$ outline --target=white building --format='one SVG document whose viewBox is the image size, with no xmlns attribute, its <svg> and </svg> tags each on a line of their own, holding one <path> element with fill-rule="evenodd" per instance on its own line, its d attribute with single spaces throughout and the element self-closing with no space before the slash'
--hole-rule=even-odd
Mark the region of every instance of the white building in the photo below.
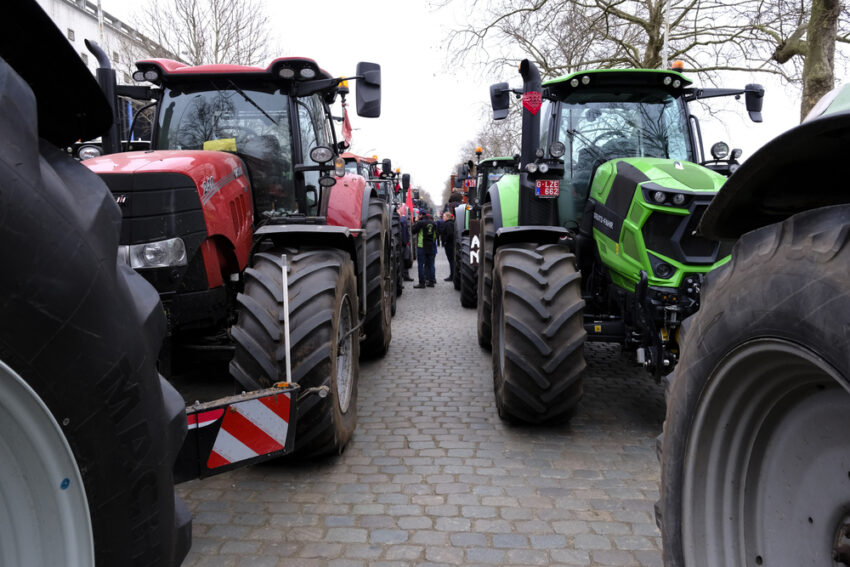
<svg viewBox="0 0 850 567">
<path fill-rule="evenodd" d="M 63 33 L 79 54 L 92 73 L 97 67 L 96 59 L 86 48 L 84 40 L 88 39 L 99 44 L 107 54 L 118 74 L 118 82 L 127 84 L 131 83 L 131 76 L 136 60 L 154 57 L 153 49 L 164 51 L 161 47 L 124 22 L 99 8 L 100 3 L 87 0 L 36 0 Z"/>
</svg>

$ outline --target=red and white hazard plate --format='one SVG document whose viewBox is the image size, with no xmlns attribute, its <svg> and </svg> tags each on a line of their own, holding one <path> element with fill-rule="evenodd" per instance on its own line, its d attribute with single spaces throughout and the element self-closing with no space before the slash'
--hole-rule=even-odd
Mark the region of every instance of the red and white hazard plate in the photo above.
<svg viewBox="0 0 850 567">
<path fill-rule="evenodd" d="M 535 195 L 542 198 L 554 198 L 559 196 L 559 180 L 555 179 L 556 180 L 536 180 Z"/>
</svg>

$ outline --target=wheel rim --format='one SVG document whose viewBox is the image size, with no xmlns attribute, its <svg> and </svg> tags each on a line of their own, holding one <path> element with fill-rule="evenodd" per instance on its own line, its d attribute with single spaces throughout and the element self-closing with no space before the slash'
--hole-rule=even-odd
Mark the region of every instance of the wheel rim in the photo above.
<svg viewBox="0 0 850 567">
<path fill-rule="evenodd" d="M 92 529 L 84 486 L 73 454 L 58 424 L 46 406 L 31 387 L 9 367 L 0 360 L 0 565 L 94 565 L 94 550 Z"/>
<path fill-rule="evenodd" d="M 838 546 L 846 542 L 850 496 L 850 457 L 847 453 L 847 433 L 850 429 L 850 395 L 841 375 L 813 353 L 799 345 L 776 339 L 761 339 L 744 344 L 722 360 L 710 378 L 693 421 L 688 440 L 683 478 L 682 533 L 684 564 L 691 566 L 732 565 L 831 565 Z"/>
<path fill-rule="evenodd" d="M 351 303 L 347 293 L 343 298 L 340 309 L 337 340 L 336 393 L 341 412 L 346 414 L 350 404 L 353 387 L 353 358 L 352 354 L 354 335 L 351 331 L 352 326 Z"/>
</svg>

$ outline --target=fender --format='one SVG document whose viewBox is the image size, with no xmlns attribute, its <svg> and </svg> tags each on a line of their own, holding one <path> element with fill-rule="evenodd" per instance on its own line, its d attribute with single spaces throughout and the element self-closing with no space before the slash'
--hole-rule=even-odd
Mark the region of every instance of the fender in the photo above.
<svg viewBox="0 0 850 567">
<path fill-rule="evenodd" d="M 466 205 L 458 205 L 453 212 L 455 216 L 455 233 L 458 240 L 466 233 L 468 233 L 468 213 Z"/>
<path fill-rule="evenodd" d="M 536 225 L 524 225 L 526 226 L 506 227 L 501 228 L 496 231 L 494 250 L 496 250 L 500 247 L 518 243 L 532 242 L 542 244 L 556 244 L 566 241 L 568 234 L 567 229 L 558 226 Z"/>
<path fill-rule="evenodd" d="M 311 245 L 317 245 L 340 249 L 348 253 L 355 262 L 357 257 L 355 248 L 354 235 L 348 227 L 344 227 L 325 225 L 280 225 L 271 224 L 260 227 L 255 233 L 258 241 L 269 239 L 278 247 L 290 246 L 298 248 L 308 241 Z"/>
<path fill-rule="evenodd" d="M 783 220 L 797 213 L 815 208 L 850 203 L 850 196 L 841 180 L 847 147 L 850 143 L 850 111 L 843 111 L 813 119 L 789 130 L 770 141 L 743 163 L 724 185 L 702 217 L 698 230 L 706 237 L 720 239 L 736 239 L 745 233 Z"/>
</svg>

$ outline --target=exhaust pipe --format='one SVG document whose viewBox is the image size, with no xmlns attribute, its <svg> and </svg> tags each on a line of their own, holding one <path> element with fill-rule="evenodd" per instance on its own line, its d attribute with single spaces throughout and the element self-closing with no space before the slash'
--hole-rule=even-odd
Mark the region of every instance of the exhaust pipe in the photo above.
<svg viewBox="0 0 850 567">
<path fill-rule="evenodd" d="M 528 59 L 524 59 L 520 64 L 519 71 L 523 79 L 523 90 L 522 101 L 523 105 L 522 124 L 521 157 L 520 167 L 524 170 L 527 164 L 536 160 L 535 154 L 540 140 L 540 117 L 539 113 L 542 102 L 542 85 L 540 72 L 534 63 Z"/>
<path fill-rule="evenodd" d="M 85 44 L 87 48 L 95 57 L 99 66 L 96 71 L 96 78 L 110 106 L 112 114 L 112 123 L 105 133 L 101 133 L 102 141 L 103 154 L 111 154 L 120 152 L 120 143 L 116 110 L 117 101 L 116 94 L 116 88 L 117 82 L 115 70 L 112 67 L 108 57 L 101 47 L 95 42 L 86 39 Z"/>
</svg>

